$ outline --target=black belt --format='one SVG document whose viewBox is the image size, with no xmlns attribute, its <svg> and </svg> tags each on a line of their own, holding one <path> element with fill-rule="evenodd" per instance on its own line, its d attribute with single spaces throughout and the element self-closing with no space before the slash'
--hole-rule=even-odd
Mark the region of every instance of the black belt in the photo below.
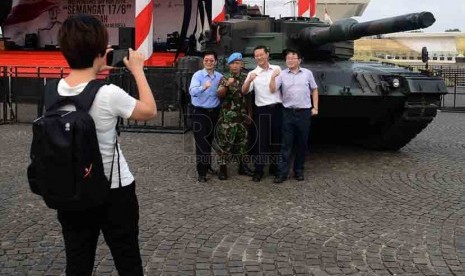
<svg viewBox="0 0 465 276">
<path fill-rule="evenodd" d="M 296 108 L 286 107 L 285 109 L 296 112 L 305 111 L 310 111 L 311 108 Z"/>
<path fill-rule="evenodd" d="M 195 111 L 208 112 L 214 112 L 219 110 L 219 107 L 209 108 L 198 107 L 194 106 Z"/>
<path fill-rule="evenodd" d="M 271 107 L 271 108 L 283 106 L 282 105 L 281 103 L 273 103 L 275 104 L 270 104 L 262 107 Z"/>
</svg>

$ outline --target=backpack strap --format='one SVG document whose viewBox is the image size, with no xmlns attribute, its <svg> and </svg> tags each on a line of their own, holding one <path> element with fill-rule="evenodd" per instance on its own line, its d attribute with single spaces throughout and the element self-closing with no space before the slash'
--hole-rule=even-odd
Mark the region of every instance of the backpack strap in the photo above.
<svg viewBox="0 0 465 276">
<path fill-rule="evenodd" d="M 47 81 L 44 94 L 43 101 L 45 108 L 46 112 L 47 111 L 51 110 L 54 104 L 59 102 L 63 97 L 59 95 L 57 89 L 59 80 L 54 79 L 56 80 L 47 80 Z"/>
<path fill-rule="evenodd" d="M 46 111 L 55 110 L 62 106 L 66 104 L 75 104 L 76 109 L 88 112 L 94 100 L 97 93 L 102 86 L 110 83 L 106 81 L 94 79 L 89 82 L 86 86 L 82 92 L 75 96 L 62 96 L 58 94 L 58 86 L 59 80 L 54 80 L 47 82 L 46 86 L 45 91 L 44 103 Z"/>
<path fill-rule="evenodd" d="M 107 82 L 102 80 L 94 79 L 89 82 L 81 93 L 71 98 L 77 109 L 88 112 L 94 100 L 97 93 L 102 86 L 105 85 L 110 84 Z"/>
<path fill-rule="evenodd" d="M 118 132 L 115 138 L 115 143 L 112 161 L 110 172 L 110 176 L 109 183 L 110 181 L 110 186 L 112 185 L 113 167 L 115 159 L 115 154 L 117 151 L 117 160 L 118 168 L 119 184 L 119 188 L 122 188 L 121 176 L 120 163 L 120 153 L 118 145 L 118 138 L 119 134 Z M 117 125 L 118 126 L 118 122 Z M 118 127 L 116 128 L 118 129 Z"/>
</svg>

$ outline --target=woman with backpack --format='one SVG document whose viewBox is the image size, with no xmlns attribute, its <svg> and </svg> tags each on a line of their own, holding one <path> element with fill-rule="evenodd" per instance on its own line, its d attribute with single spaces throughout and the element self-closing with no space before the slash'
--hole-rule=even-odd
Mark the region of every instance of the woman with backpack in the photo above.
<svg viewBox="0 0 465 276">
<path fill-rule="evenodd" d="M 117 85 L 107 84 L 100 87 L 90 108 L 89 113 L 94 120 L 98 143 L 102 159 L 105 176 L 111 181 L 111 188 L 103 205 L 96 206 L 80 211 L 67 211 L 58 209 L 58 219 L 61 225 L 64 238 L 66 255 L 66 275 L 92 275 L 98 238 L 101 230 L 111 252 L 119 275 L 144 275 L 138 242 L 138 231 L 139 209 L 137 197 L 135 191 L 135 182 L 117 142 L 117 132 L 115 127 L 119 117 L 135 120 L 148 120 L 154 118 L 157 113 L 156 103 L 143 71 L 144 57 L 141 53 L 129 49 L 129 56 L 124 58 L 124 64 L 134 77 L 139 93 L 139 100 L 132 97 Z M 60 96 L 69 97 L 79 95 L 84 89 L 88 83 L 95 79 L 98 72 L 109 68 L 106 64 L 106 54 L 112 50 L 108 48 L 108 33 L 106 27 L 95 17 L 88 15 L 73 15 L 63 23 L 58 34 L 59 46 L 71 69 L 69 75 L 58 82 L 57 89 Z"/>
</svg>

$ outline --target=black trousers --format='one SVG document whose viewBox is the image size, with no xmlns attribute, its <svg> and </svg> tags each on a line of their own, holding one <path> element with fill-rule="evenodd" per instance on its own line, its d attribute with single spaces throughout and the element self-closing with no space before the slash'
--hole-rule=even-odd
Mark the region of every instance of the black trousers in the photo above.
<svg viewBox="0 0 465 276">
<path fill-rule="evenodd" d="M 111 189 L 107 203 L 101 206 L 78 212 L 62 211 L 58 210 L 58 219 L 61 225 L 65 244 L 66 258 L 66 276 L 77 275 L 81 276 L 86 275 L 92 275 L 98 238 L 101 230 L 104 238 L 110 249 L 117 270 L 120 276 L 124 276 L 143 275 L 143 270 L 138 241 L 138 233 L 139 207 L 137 197 L 135 193 L 135 182 L 130 185 L 116 189 Z"/>
<path fill-rule="evenodd" d="M 255 111 L 254 122 L 256 127 L 257 133 L 256 145 L 254 145 L 255 153 L 254 157 L 255 165 L 255 172 L 262 172 L 266 163 L 276 166 L 279 160 L 279 156 L 281 139 L 282 111 L 282 104 L 278 103 L 276 104 L 256 107 Z"/>
<path fill-rule="evenodd" d="M 304 169 L 305 156 L 308 148 L 308 140 L 311 122 L 311 108 L 299 109 L 283 108 L 282 133 L 281 157 L 279 167 L 279 173 L 281 177 L 287 178 L 293 149 L 295 146 L 295 156 L 293 168 L 295 175 L 303 175 Z"/>
<path fill-rule="evenodd" d="M 196 159 L 197 171 L 200 176 L 206 176 L 207 170 L 211 166 L 212 162 L 212 145 L 215 134 L 215 128 L 218 121 L 219 112 L 219 108 L 206 109 L 204 108 L 194 107 L 193 115 L 192 119 L 193 125 L 193 131 L 195 140 L 196 154 Z"/>
</svg>

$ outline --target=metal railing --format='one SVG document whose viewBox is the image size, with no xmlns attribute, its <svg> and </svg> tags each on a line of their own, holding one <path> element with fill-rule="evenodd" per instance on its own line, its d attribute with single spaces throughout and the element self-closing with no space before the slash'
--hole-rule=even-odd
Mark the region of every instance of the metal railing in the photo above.
<svg viewBox="0 0 465 276">
<path fill-rule="evenodd" d="M 144 70 L 157 103 L 158 115 L 156 119 L 146 122 L 130 120 L 121 120 L 122 131 L 183 133 L 189 129 L 190 125 L 188 117 L 190 98 L 188 91 L 190 80 L 193 74 L 192 70 L 182 69 L 171 67 L 148 67 Z M 49 80 L 61 78 L 68 73 L 70 69 L 65 67 L 37 67 L 15 66 L 0 66 L 0 124 L 11 123 L 30 123 L 43 112 L 43 104 L 44 86 Z M 465 111 L 465 67 L 451 66 L 430 66 L 427 71 L 431 74 L 442 77 L 448 87 L 449 92 L 442 97 L 440 109 L 446 111 Z M 137 87 L 131 73 L 125 69 L 116 69 L 106 74 L 99 75 L 98 78 L 106 79 L 110 82 L 121 87 L 131 95 L 137 98 L 138 94 Z M 412 71 L 425 71 L 425 65 L 405 66 Z"/>
<path fill-rule="evenodd" d="M 123 120 L 121 125 L 122 131 L 149 132 L 159 132 L 182 133 L 188 130 L 187 117 L 187 103 L 191 101 L 188 92 L 189 83 L 192 76 L 186 69 L 180 69 L 172 67 L 149 67 L 144 69 L 149 85 L 150 86 L 157 104 L 157 109 L 158 117 L 154 120 L 141 122 L 133 120 Z M 138 90 L 133 77 L 126 69 L 112 71 L 108 78 L 109 81 L 121 87 L 133 97 L 138 97 Z"/>
<path fill-rule="evenodd" d="M 172 67 L 148 67 L 144 70 L 157 103 L 157 118 L 151 121 L 145 122 L 130 120 L 121 120 L 121 129 L 125 131 L 185 133 L 189 128 L 187 121 L 187 104 L 190 100 L 188 88 L 192 74 L 186 70 Z M 69 72 L 69 68 L 63 67 L 35 67 L 13 66 L 2 66 L 0 73 L 0 98 L 1 112 L 0 123 L 29 123 L 42 114 L 43 110 L 43 100 L 45 84 L 52 79 L 60 79 Z M 96 76 L 121 87 L 132 96 L 138 97 L 137 87 L 131 73 L 125 69 L 115 69 L 108 73 Z"/>
<path fill-rule="evenodd" d="M 8 98 L 8 88 L 7 67 L 3 66 L 0 66 L 0 125 L 5 123 L 6 122 L 8 106 L 9 99 Z"/>
<path fill-rule="evenodd" d="M 425 65 L 411 65 L 405 67 L 412 71 L 422 72 L 426 71 L 435 76 L 439 76 L 444 79 L 445 83 L 448 88 L 448 93 L 442 96 L 440 109 L 444 111 L 465 111 L 465 66 L 453 66 L 449 65 L 433 66 L 429 66 L 427 70 Z"/>
</svg>

